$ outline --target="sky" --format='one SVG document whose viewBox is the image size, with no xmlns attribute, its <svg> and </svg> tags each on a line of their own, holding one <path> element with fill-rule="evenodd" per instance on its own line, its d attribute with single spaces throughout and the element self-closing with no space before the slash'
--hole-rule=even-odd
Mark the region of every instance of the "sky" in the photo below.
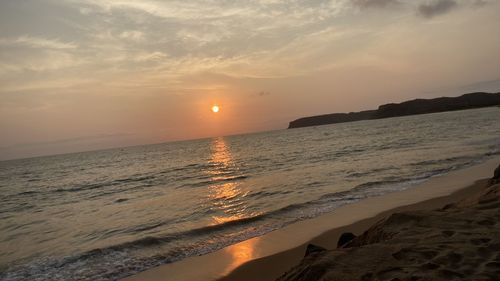
<svg viewBox="0 0 500 281">
<path fill-rule="evenodd" d="M 305 116 L 372 109 L 381 104 L 421 97 L 455 96 L 472 91 L 500 91 L 500 1 L 490 0 L 210 0 L 131 1 L 127 0 L 0 0 L 0 159 L 7 159 L 252 132 L 287 128 L 289 121 Z M 214 103 L 221 107 L 216 115 L 210 109 Z"/>
</svg>

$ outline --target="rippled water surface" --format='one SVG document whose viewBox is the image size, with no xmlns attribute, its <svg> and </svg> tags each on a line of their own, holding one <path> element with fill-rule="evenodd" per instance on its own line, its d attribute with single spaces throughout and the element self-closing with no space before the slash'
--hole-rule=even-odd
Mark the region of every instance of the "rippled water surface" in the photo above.
<svg viewBox="0 0 500 281">
<path fill-rule="evenodd" d="M 298 220 L 309 218 L 361 199 L 408 188 L 431 177 L 483 161 L 488 155 L 500 154 L 500 107 L 347 123 L 290 130 L 125 148 L 0 162 L 0 280 L 114 280 L 157 265 L 208 252 L 282 227 Z"/>
</svg>

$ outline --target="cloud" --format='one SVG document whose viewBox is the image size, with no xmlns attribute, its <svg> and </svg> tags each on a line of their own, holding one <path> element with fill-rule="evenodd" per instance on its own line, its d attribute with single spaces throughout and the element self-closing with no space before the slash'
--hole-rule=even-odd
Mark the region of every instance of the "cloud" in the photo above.
<svg viewBox="0 0 500 281">
<path fill-rule="evenodd" d="M 433 17 L 447 13 L 452 10 L 458 6 L 457 2 L 454 0 L 435 0 L 418 6 L 418 14 L 423 17 L 426 18 L 433 18 Z"/>
<path fill-rule="evenodd" d="M 14 75 L 19 75 L 16 84 L 24 86 L 31 83 L 35 77 L 27 76 L 27 72 L 49 72 L 71 68 L 76 68 L 80 67 L 88 62 L 88 58 L 81 57 L 74 53 L 59 49 L 39 49 L 35 50 L 18 48 L 22 50 L 10 50 L 1 55 L 0 56 L 0 74 L 9 75 L 12 79 Z M 0 88 L 5 89 L 8 83 L 4 83 Z M 51 80 L 57 79 L 53 75 L 50 79 Z M 18 81 L 24 81 L 21 83 Z"/>
<path fill-rule="evenodd" d="M 0 39 L 0 44 L 20 45 L 41 48 L 37 50 L 20 48 L 0 54 L 0 73 L 9 74 L 11 81 L 23 81 L 23 88 L 28 84 L 38 88 L 43 80 L 51 87 L 55 78 L 64 76 L 68 81 L 77 80 L 83 73 L 100 87 L 111 85 L 125 89 L 138 87 L 143 83 L 152 88 L 177 87 L 181 82 L 188 85 L 182 77 L 210 73 L 242 78 L 279 78 L 305 75 L 350 62 L 355 58 L 368 56 L 365 51 L 383 28 L 384 22 L 376 32 L 367 23 L 379 18 L 378 14 L 368 17 L 360 16 L 359 9 L 368 8 L 389 9 L 391 13 L 384 13 L 384 19 L 397 15 L 398 11 L 413 12 L 422 5 L 425 14 L 430 9 L 443 9 L 439 3 L 456 2 L 430 0 L 420 1 L 414 4 L 404 0 L 297 0 L 289 2 L 270 0 L 236 1 L 182 1 L 178 0 L 164 1 L 145 0 L 140 2 L 129 0 L 67 0 L 54 2 L 74 13 L 65 13 L 73 16 L 67 19 L 72 25 L 64 27 L 67 31 L 26 36 L 24 30 L 10 39 Z M 351 24 L 345 25 L 336 19 L 353 16 Z M 470 0 L 471 4 L 485 0 Z M 325 61 L 324 56 L 333 58 Z"/>
<path fill-rule="evenodd" d="M 144 35 L 142 32 L 134 30 L 130 30 L 132 31 L 123 31 L 120 35 L 119 37 L 123 39 L 134 41 L 138 42 L 143 40 L 144 39 Z"/>
<path fill-rule="evenodd" d="M 354 5 L 358 6 L 362 8 L 383 8 L 389 6 L 396 5 L 400 4 L 399 0 L 353 0 Z"/>
<path fill-rule="evenodd" d="M 473 6 L 480 7 L 481 7 L 489 3 L 487 0 L 476 0 L 473 2 Z"/>
<path fill-rule="evenodd" d="M 21 36 L 13 39 L 9 38 L 0 38 L 0 45 L 4 45 L 11 46 L 19 45 L 26 46 L 34 48 L 57 49 L 74 49 L 78 47 L 75 43 L 71 42 L 63 42 L 57 39 L 49 39 L 37 37 L 25 36 Z"/>
<path fill-rule="evenodd" d="M 152 61 L 160 61 L 168 57 L 167 56 L 165 53 L 157 51 L 150 53 L 142 53 L 137 55 L 134 59 L 134 60 L 139 62 Z"/>
</svg>

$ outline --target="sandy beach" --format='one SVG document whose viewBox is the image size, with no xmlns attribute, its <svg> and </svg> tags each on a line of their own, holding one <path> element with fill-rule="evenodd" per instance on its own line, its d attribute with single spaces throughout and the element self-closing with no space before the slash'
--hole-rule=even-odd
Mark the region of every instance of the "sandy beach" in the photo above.
<svg viewBox="0 0 500 281">
<path fill-rule="evenodd" d="M 443 176 L 435 177 L 419 185 L 403 191 L 391 193 L 383 196 L 366 199 L 359 202 L 341 207 L 330 213 L 312 219 L 301 221 L 265 235 L 244 241 L 206 255 L 188 258 L 178 262 L 157 267 L 123 279 L 127 281 L 138 280 L 274 280 L 301 262 L 308 244 L 311 243 L 329 249 L 335 249 L 339 236 L 345 232 L 351 232 L 356 235 L 360 235 L 380 220 L 396 212 L 420 210 L 431 210 L 472 197 L 485 188 L 487 182 L 500 162 L 500 157 L 494 157 L 480 164 L 463 169 L 451 172 Z"/>
<path fill-rule="evenodd" d="M 480 181 L 475 185 L 482 186 L 480 190 L 464 199 L 437 209 L 403 210 L 391 214 L 380 220 L 361 235 L 349 241 L 339 242 L 340 246 L 332 250 L 311 246 L 300 264 L 289 270 L 277 280 L 283 281 L 350 280 L 493 280 L 497 280 L 500 275 L 500 228 L 498 224 L 500 200 L 500 164 L 495 172 L 495 178 L 488 182 Z"/>
</svg>

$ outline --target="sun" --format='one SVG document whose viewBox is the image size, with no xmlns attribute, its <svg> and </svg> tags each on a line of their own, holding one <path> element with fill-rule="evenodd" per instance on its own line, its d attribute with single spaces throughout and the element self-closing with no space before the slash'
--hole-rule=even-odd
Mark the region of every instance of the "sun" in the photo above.
<svg viewBox="0 0 500 281">
<path fill-rule="evenodd" d="M 211 109 L 214 113 L 218 113 L 220 109 L 218 105 L 213 105 Z"/>
</svg>

